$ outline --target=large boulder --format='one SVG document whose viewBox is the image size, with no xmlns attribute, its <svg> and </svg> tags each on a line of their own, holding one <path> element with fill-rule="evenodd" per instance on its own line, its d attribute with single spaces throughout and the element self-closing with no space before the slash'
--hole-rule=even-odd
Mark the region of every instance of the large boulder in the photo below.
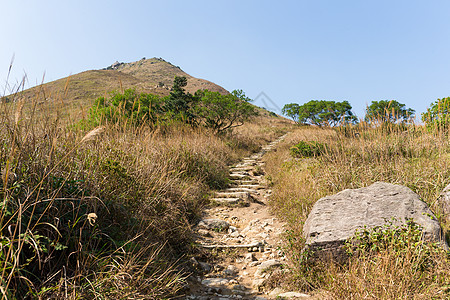
<svg viewBox="0 0 450 300">
<path fill-rule="evenodd" d="M 339 260 L 343 258 L 343 246 L 346 240 L 353 236 L 356 230 L 366 226 L 370 228 L 385 225 L 389 221 L 397 226 L 405 224 L 408 219 L 413 219 L 415 223 L 423 227 L 424 239 L 431 241 L 439 241 L 446 247 L 441 228 L 435 216 L 424 202 L 420 200 L 419 196 L 410 189 L 404 186 L 381 182 L 377 182 L 368 187 L 344 190 L 334 195 L 319 199 L 314 206 L 304 225 L 303 231 L 307 247 L 320 256 L 327 255 Z"/>
</svg>

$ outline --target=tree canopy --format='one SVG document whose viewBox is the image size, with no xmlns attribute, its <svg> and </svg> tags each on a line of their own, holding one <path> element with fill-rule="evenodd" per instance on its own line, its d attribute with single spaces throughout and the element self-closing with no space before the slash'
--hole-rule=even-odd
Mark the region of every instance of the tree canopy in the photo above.
<svg viewBox="0 0 450 300">
<path fill-rule="evenodd" d="M 323 100 L 312 100 L 302 105 L 300 105 L 295 103 L 287 104 L 282 108 L 282 113 L 291 118 L 296 122 L 300 124 L 307 124 L 321 126 L 335 126 L 352 123 L 357 123 L 357 117 L 351 112 L 352 107 L 348 101 L 339 102 Z"/>
<path fill-rule="evenodd" d="M 405 108 L 405 104 L 400 103 L 395 100 L 382 100 L 378 101 L 372 101 L 371 105 L 367 107 L 365 117 L 365 121 L 372 123 L 387 123 L 385 122 L 394 123 L 399 122 L 403 123 L 410 120 L 414 116 L 415 110 L 409 108 Z"/>
<path fill-rule="evenodd" d="M 448 129 L 450 121 L 450 97 L 445 97 L 447 98 L 437 99 L 425 113 L 422 113 L 422 120 L 428 128 L 433 128 Z"/>
<path fill-rule="evenodd" d="M 218 92 L 213 92 L 206 90 L 198 90 L 195 95 L 199 100 L 195 110 L 195 114 L 205 126 L 211 128 L 219 133 L 232 128 L 243 125 L 246 120 L 252 116 L 256 115 L 257 113 L 254 106 L 249 103 L 250 99 L 246 97 L 242 90 L 236 90 L 229 94 L 223 95 Z"/>
<path fill-rule="evenodd" d="M 213 129 L 216 133 L 220 133 L 232 128 L 243 125 L 246 120 L 257 114 L 255 107 L 249 103 L 251 101 L 242 90 L 236 90 L 231 93 L 223 95 L 218 92 L 213 92 L 206 90 L 199 90 L 193 95 L 185 91 L 184 88 L 187 84 L 187 77 L 175 77 L 174 84 L 170 95 L 162 98 L 156 95 L 142 93 L 138 93 L 132 89 L 127 89 L 122 93 L 114 92 L 110 99 L 103 97 L 98 98 L 95 102 L 94 106 L 90 109 L 90 118 L 87 122 L 96 126 L 103 122 L 110 122 L 115 123 L 122 122 L 133 126 L 145 124 L 152 126 L 164 123 L 169 123 L 175 120 L 187 123 L 193 126 L 204 126 Z"/>
</svg>

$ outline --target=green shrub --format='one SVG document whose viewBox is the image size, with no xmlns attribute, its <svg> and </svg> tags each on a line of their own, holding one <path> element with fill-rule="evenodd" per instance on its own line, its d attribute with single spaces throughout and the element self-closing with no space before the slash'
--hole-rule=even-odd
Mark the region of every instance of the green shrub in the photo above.
<svg viewBox="0 0 450 300">
<path fill-rule="evenodd" d="M 448 130 L 450 122 L 450 97 L 445 97 L 447 98 L 437 99 L 425 113 L 422 113 L 422 121 L 426 123 L 426 127 L 431 130 L 439 130 L 444 131 Z"/>
<path fill-rule="evenodd" d="M 321 155 L 325 150 L 325 146 L 322 144 L 318 142 L 312 141 L 300 141 L 299 143 L 290 148 L 290 152 L 292 156 L 296 158 L 307 157 L 315 157 Z"/>
<path fill-rule="evenodd" d="M 93 106 L 90 110 L 90 118 L 89 122 L 94 126 L 97 126 L 105 122 L 117 123 L 121 121 L 125 123 L 129 122 L 133 125 L 140 125 L 144 123 L 152 125 L 156 124 L 158 117 L 162 112 L 162 104 L 163 100 L 157 95 L 142 93 L 138 93 L 133 89 L 127 89 L 122 93 L 114 92 L 109 100 L 104 97 L 97 98 Z"/>
</svg>

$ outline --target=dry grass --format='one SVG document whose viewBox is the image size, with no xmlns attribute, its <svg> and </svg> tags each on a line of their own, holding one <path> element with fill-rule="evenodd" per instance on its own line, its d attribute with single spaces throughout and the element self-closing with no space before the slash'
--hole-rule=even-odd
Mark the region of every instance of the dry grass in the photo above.
<svg viewBox="0 0 450 300">
<path fill-rule="evenodd" d="M 363 299 L 445 298 L 449 295 L 444 293 L 450 272 L 447 257 L 443 255 L 435 255 L 436 265 L 431 269 L 415 274 L 408 273 L 408 263 L 413 263 L 413 257 L 409 260 L 405 259 L 399 264 L 399 258 L 387 252 L 351 260 L 347 266 L 339 266 L 332 263 L 320 266 L 312 266 L 306 263 L 302 251 L 304 244 L 302 233 L 303 224 L 315 202 L 322 197 L 336 193 L 344 189 L 365 187 L 377 181 L 383 181 L 407 186 L 420 195 L 436 214 L 448 235 L 449 224 L 443 219 L 436 201 L 440 193 L 449 182 L 450 170 L 446 167 L 450 161 L 449 136 L 443 132 L 434 133 L 426 131 L 423 127 L 412 125 L 406 128 L 402 126 L 394 126 L 371 128 L 361 126 L 357 128 L 333 130 L 310 127 L 301 127 L 289 134 L 276 153 L 268 153 L 266 171 L 274 187 L 274 193 L 271 203 L 277 214 L 287 221 L 289 228 L 286 234 L 286 250 L 294 270 L 291 283 L 303 290 L 325 290 L 337 299 Z M 293 158 L 289 153 L 289 147 L 301 141 L 316 141 L 326 145 L 325 151 L 322 155 L 311 158 Z"/>
<path fill-rule="evenodd" d="M 212 189 L 223 188 L 228 182 L 228 165 L 257 149 L 268 138 L 263 136 L 272 131 L 272 137 L 280 133 L 278 128 L 262 129 L 266 124 L 244 125 L 239 133 L 217 136 L 202 128 L 193 128 L 179 123 L 153 129 L 144 126 L 133 128 L 118 124 L 109 125 L 84 132 L 71 125 L 79 120 L 59 112 L 65 102 L 58 98 L 49 106 L 38 106 L 44 96 L 40 90 L 24 107 L 20 101 L 1 104 L 0 125 L 0 166 L 2 177 L 0 185 L 0 243 L 0 263 L 2 272 L 0 290 L 3 299 L 18 298 L 60 298 L 77 299 L 82 298 L 159 299 L 176 295 L 183 286 L 186 270 L 182 268 L 183 262 L 193 252 L 191 225 L 198 219 Z M 258 122 L 263 122 L 271 118 L 259 117 Z M 284 126 L 281 120 L 273 126 Z"/>
</svg>

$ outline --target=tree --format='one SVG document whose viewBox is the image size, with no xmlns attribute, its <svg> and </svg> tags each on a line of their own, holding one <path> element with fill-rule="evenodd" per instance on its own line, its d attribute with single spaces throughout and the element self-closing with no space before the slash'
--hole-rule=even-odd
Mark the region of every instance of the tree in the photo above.
<svg viewBox="0 0 450 300">
<path fill-rule="evenodd" d="M 450 120 L 450 97 L 445 97 L 447 98 L 437 99 L 425 113 L 422 113 L 422 121 L 426 124 L 427 128 L 441 129 L 445 129 L 445 130 L 449 128 Z"/>
<path fill-rule="evenodd" d="M 378 101 L 372 101 L 371 105 L 367 107 L 365 118 L 366 122 L 377 123 L 395 123 L 399 122 L 404 123 L 410 120 L 414 116 L 415 110 L 409 108 L 405 108 L 405 104 L 400 103 L 395 100 L 382 100 Z"/>
<path fill-rule="evenodd" d="M 218 92 L 213 92 L 206 90 L 198 90 L 195 95 L 199 100 L 195 110 L 195 114 L 205 126 L 211 128 L 217 132 L 215 133 L 220 133 L 232 128 L 240 126 L 244 124 L 244 121 L 257 114 L 254 106 L 249 103 L 250 99 L 246 97 L 242 90 L 236 90 L 229 94 L 223 95 Z"/>
<path fill-rule="evenodd" d="M 357 118 L 351 111 L 352 107 L 348 101 L 339 102 L 322 100 L 312 100 L 302 105 L 299 105 L 295 103 L 285 105 L 282 110 L 283 114 L 288 116 L 298 123 L 322 126 L 335 126 L 357 122 Z"/>
<path fill-rule="evenodd" d="M 166 112 L 170 114 L 173 118 L 183 120 L 184 122 L 192 124 L 195 123 L 195 116 L 193 110 L 197 98 L 191 94 L 186 92 L 184 88 L 187 86 L 187 78 L 184 76 L 176 76 L 173 84 L 172 91 L 169 96 L 166 100 L 165 104 L 165 108 Z"/>
<path fill-rule="evenodd" d="M 282 111 L 283 114 L 291 118 L 297 123 L 299 122 L 300 106 L 296 103 L 291 103 L 283 106 Z"/>
</svg>

